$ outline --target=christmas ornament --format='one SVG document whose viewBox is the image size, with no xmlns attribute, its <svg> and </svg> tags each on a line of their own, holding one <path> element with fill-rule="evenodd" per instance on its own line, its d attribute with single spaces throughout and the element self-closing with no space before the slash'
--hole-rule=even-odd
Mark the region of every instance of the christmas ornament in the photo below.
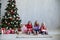
<svg viewBox="0 0 60 40">
<path fill-rule="evenodd" d="M 11 22 L 11 24 L 14 24 L 14 22 Z"/>
<path fill-rule="evenodd" d="M 5 22 L 6 23 L 7 23 L 6 19 Z"/>
<path fill-rule="evenodd" d="M 10 20 L 12 20 L 12 17 L 9 17 Z"/>
<path fill-rule="evenodd" d="M 18 17 L 20 15 L 15 15 Z"/>
<path fill-rule="evenodd" d="M 10 11 L 13 12 L 13 10 Z"/>
<path fill-rule="evenodd" d="M 14 11 L 13 10 L 9 11 L 12 13 L 10 14 L 14 14 Z"/>
<path fill-rule="evenodd" d="M 10 25 L 10 23 L 7 24 Z"/>
<path fill-rule="evenodd" d="M 16 13 L 16 11 L 13 12 Z"/>
<path fill-rule="evenodd" d="M 12 4 L 15 5 L 15 3 Z"/>
<path fill-rule="evenodd" d="M 4 22 L 7 23 L 7 22 L 8 21 Z"/>
<path fill-rule="evenodd" d="M 8 29 L 8 27 L 5 28 Z"/>
<path fill-rule="evenodd" d="M 19 18 L 20 20 L 20 17 L 16 17 Z"/>
<path fill-rule="evenodd" d="M 14 7 L 14 5 L 11 6 Z"/>
<path fill-rule="evenodd" d="M 11 18 L 13 17 L 8 17 Z"/>
<path fill-rule="evenodd" d="M 15 23 L 18 24 L 18 22 Z"/>
<path fill-rule="evenodd" d="M 19 20 L 19 18 L 16 18 L 16 20 Z"/>
</svg>

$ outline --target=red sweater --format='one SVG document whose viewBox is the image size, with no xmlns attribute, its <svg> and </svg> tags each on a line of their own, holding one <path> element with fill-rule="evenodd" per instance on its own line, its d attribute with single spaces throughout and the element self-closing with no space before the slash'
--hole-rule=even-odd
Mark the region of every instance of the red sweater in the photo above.
<svg viewBox="0 0 60 40">
<path fill-rule="evenodd" d="M 32 26 L 32 25 L 27 24 L 26 26 L 28 29 L 33 27 Z"/>
<path fill-rule="evenodd" d="M 43 30 L 47 30 L 47 29 L 43 24 L 40 29 L 42 31 Z"/>
</svg>

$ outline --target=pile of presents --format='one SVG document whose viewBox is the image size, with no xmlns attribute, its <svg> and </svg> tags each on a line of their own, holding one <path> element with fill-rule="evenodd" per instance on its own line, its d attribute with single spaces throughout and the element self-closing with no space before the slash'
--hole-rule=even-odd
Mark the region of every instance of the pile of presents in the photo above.
<svg viewBox="0 0 60 40">
<path fill-rule="evenodd" d="M 15 29 L 9 28 L 11 29 L 1 28 L 0 29 L 0 34 L 14 34 L 18 31 L 20 31 L 20 29 L 17 30 L 17 28 Z"/>
</svg>

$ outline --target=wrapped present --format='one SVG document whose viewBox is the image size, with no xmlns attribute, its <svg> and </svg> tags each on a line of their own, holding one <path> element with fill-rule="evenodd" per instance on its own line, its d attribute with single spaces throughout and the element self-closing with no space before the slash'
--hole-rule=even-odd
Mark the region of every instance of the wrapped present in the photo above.
<svg viewBox="0 0 60 40">
<path fill-rule="evenodd" d="M 12 34 L 16 33 L 15 32 L 12 28 L 11 33 Z"/>
<path fill-rule="evenodd" d="M 5 28 L 1 28 L 2 35 L 3 34 L 5 33 Z"/>
<path fill-rule="evenodd" d="M 12 32 L 9 30 L 7 30 L 5 34 L 10 34 Z"/>
</svg>

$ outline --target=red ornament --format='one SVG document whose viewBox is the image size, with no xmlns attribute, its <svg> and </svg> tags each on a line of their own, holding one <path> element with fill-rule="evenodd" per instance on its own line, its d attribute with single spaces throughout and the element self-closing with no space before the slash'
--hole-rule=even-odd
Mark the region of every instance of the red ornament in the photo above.
<svg viewBox="0 0 60 40">
<path fill-rule="evenodd" d="M 12 13 L 10 14 L 14 14 L 14 11 L 13 10 L 9 11 Z"/>
<path fill-rule="evenodd" d="M 12 20 L 14 18 L 11 17 L 8 19 Z"/>
<path fill-rule="evenodd" d="M 13 12 L 13 10 L 10 11 Z"/>
<path fill-rule="evenodd" d="M 21 17 L 17 17 L 16 20 L 19 20 L 20 18 Z"/>
</svg>

